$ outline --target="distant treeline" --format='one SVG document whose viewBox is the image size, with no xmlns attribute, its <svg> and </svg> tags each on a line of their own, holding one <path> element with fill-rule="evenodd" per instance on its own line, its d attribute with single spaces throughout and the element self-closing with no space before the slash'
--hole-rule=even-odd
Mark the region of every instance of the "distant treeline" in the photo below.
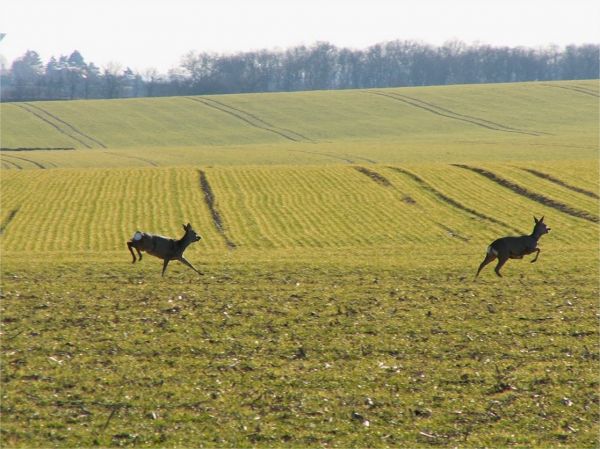
<svg viewBox="0 0 600 449">
<path fill-rule="evenodd" d="M 2 101 L 9 101 L 160 96 L 339 89 L 531 81 L 538 80 L 593 79 L 599 77 L 600 44 L 571 45 L 564 48 L 553 46 L 543 48 L 499 47 L 484 45 L 470 45 L 457 41 L 437 47 L 415 41 L 390 41 L 359 50 L 340 48 L 323 41 L 311 46 L 299 46 L 283 50 L 263 50 L 224 55 L 211 53 L 189 53 L 183 57 L 180 66 L 163 75 L 153 68 L 139 73 L 115 64 L 100 68 L 91 62 L 87 63 L 77 50 L 68 56 L 52 57 L 45 65 L 35 51 L 29 51 L 1 73 L 0 86 Z"/>
</svg>

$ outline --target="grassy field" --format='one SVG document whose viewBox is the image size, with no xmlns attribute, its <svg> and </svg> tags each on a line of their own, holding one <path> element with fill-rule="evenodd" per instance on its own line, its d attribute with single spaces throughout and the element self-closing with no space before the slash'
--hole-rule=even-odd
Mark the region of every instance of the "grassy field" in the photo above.
<svg viewBox="0 0 600 449">
<path fill-rule="evenodd" d="M 0 248 L 2 253 L 0 447 L 598 447 L 598 389 L 599 337 L 598 81 L 567 82 L 102 101 L 2 104 Z M 201 276 L 175 262 L 161 279 L 161 260 L 148 256 L 133 266 L 125 243 L 137 229 L 178 237 L 188 221 L 204 238 L 190 247 L 185 256 L 205 274 Z M 509 261 L 498 279 L 489 265 L 476 280 L 472 279 L 489 243 L 498 236 L 531 232 L 534 216 L 544 216 L 552 231 L 540 240 L 541 258 Z"/>
<path fill-rule="evenodd" d="M 3 168 L 24 168 L 213 165 L 258 165 L 435 162 L 589 159 L 598 156 L 598 81 L 535 83 L 341 91 L 114 100 L 21 103 L 3 104 L 0 127 L 3 149 L 70 148 L 75 150 L 11 152 L 3 151 L 0 160 Z"/>
</svg>

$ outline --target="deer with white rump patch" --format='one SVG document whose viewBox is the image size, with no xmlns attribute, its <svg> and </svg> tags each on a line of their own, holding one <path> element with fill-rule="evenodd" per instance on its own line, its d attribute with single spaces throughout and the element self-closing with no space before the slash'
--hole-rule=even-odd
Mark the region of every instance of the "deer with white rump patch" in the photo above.
<svg viewBox="0 0 600 449">
<path fill-rule="evenodd" d="M 508 259 L 522 259 L 524 255 L 532 254 L 533 252 L 537 252 L 535 258 L 530 262 L 532 263 L 537 261 L 540 251 L 537 245 L 539 238 L 550 231 L 550 230 L 543 221 L 544 217 L 538 220 L 535 216 L 534 218 L 535 224 L 531 235 L 515 237 L 505 237 L 497 239 L 488 246 L 485 258 L 480 265 L 475 277 L 477 277 L 482 269 L 489 263 L 498 258 L 498 262 L 495 268 L 496 274 L 501 277 L 500 270 Z"/>
<path fill-rule="evenodd" d="M 183 225 L 185 233 L 183 237 L 178 240 L 166 237 L 136 231 L 132 239 L 127 242 L 127 246 L 133 257 L 133 263 L 137 262 L 133 248 L 137 251 L 140 262 L 142 259 L 142 251 L 164 260 L 162 274 L 163 277 L 168 264 L 171 260 L 178 260 L 192 269 L 200 275 L 203 274 L 194 267 L 182 254 L 190 244 L 200 240 L 201 238 L 192 228 L 191 224 Z"/>
</svg>

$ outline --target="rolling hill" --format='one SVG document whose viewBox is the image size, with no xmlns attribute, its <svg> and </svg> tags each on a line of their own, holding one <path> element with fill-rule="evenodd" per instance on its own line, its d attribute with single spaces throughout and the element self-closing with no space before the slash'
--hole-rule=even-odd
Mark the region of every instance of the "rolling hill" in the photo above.
<svg viewBox="0 0 600 449">
<path fill-rule="evenodd" d="M 2 105 L 2 163 L 4 168 L 31 168 L 72 166 L 171 165 L 292 164 L 420 162 L 425 161 L 505 160 L 576 159 L 594 157 L 598 143 L 598 84 L 595 80 L 566 82 L 434 87 L 390 89 L 136 99 L 10 103 Z M 61 154 L 68 150 L 13 152 L 6 149 L 67 148 L 75 149 L 63 158 Z"/>
</svg>

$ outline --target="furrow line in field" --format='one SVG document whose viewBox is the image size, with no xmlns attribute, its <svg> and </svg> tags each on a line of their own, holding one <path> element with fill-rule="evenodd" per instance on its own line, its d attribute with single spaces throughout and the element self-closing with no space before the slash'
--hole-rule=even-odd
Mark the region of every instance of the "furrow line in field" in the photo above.
<svg viewBox="0 0 600 449">
<path fill-rule="evenodd" d="M 213 191 L 204 171 L 203 170 L 199 170 L 201 188 L 204 194 L 204 198 L 207 206 L 211 214 L 214 226 L 224 240 L 228 248 L 232 249 L 236 248 L 236 244 L 226 235 L 221 216 L 215 205 L 215 197 Z"/>
<path fill-rule="evenodd" d="M 483 119 L 465 115 L 454 112 L 430 103 L 425 102 L 414 98 L 399 94 L 378 92 L 376 91 L 366 91 L 368 93 L 385 97 L 404 103 L 417 108 L 422 109 L 437 115 L 456 120 L 461 121 L 495 131 L 523 134 L 537 136 L 541 134 L 549 134 L 544 132 L 534 132 L 517 129 Z"/>
<path fill-rule="evenodd" d="M 45 169 L 48 167 L 46 167 L 42 164 L 38 162 L 25 158 L 12 155 L 4 155 L 2 156 L 12 158 L 24 161 L 36 166 L 41 169 Z"/>
<path fill-rule="evenodd" d="M 452 207 L 494 224 L 499 225 L 505 228 L 518 233 L 521 231 L 503 222 L 469 207 L 465 206 L 461 203 L 438 190 L 419 176 L 403 168 L 393 166 L 389 166 L 388 168 L 399 173 L 406 175 L 417 183 L 420 187 L 434 195 L 438 200 Z"/>
<path fill-rule="evenodd" d="M 144 158 L 135 156 L 125 155 L 114 152 L 111 152 L 105 151 L 104 154 L 109 154 L 120 157 L 143 161 L 144 162 L 152 166 L 157 167 L 159 166 L 159 164 L 149 159 Z"/>
<path fill-rule="evenodd" d="M 289 135 L 278 129 L 262 125 L 254 120 L 248 118 L 220 103 L 213 100 L 208 100 L 204 98 L 184 97 L 189 100 L 201 103 L 210 108 L 215 109 L 232 116 L 248 124 L 253 127 L 276 134 L 290 141 L 299 142 L 300 140 Z"/>
<path fill-rule="evenodd" d="M 74 132 L 87 139 L 95 143 L 103 148 L 107 148 L 106 145 L 97 139 L 89 135 L 84 133 L 69 123 L 54 114 L 53 114 L 37 105 L 35 105 L 30 103 L 26 103 L 29 107 L 34 108 L 50 117 L 60 123 L 61 123 Z"/>
<path fill-rule="evenodd" d="M 33 245 L 30 249 L 35 251 L 56 250 L 66 250 L 77 249 L 70 246 L 61 248 L 62 242 L 61 237 L 69 235 L 69 244 L 74 245 L 79 239 L 80 221 L 75 222 L 76 217 L 80 219 L 82 214 L 80 210 L 80 198 L 85 197 L 88 187 L 86 183 L 81 183 L 80 175 L 74 176 L 56 177 L 48 178 L 43 189 L 36 195 L 34 208 L 38 209 L 39 221 L 45 224 L 36 230 L 32 227 L 27 227 L 30 233 L 37 232 L 36 238 L 26 238 L 24 241 Z M 55 199 L 61 198 L 60 202 Z"/>
<path fill-rule="evenodd" d="M 48 124 L 54 128 L 59 132 L 76 141 L 85 146 L 86 148 L 91 149 L 92 147 L 85 142 L 75 136 L 70 134 L 63 129 L 34 110 L 30 109 L 23 104 L 15 104 L 15 106 L 19 107 L 24 110 L 35 116 L 44 122 Z"/>
<path fill-rule="evenodd" d="M 84 250 L 88 248 L 93 248 L 96 241 L 101 242 L 102 238 L 95 227 L 100 224 L 98 218 L 99 218 L 98 209 L 102 204 L 102 195 L 109 177 L 107 176 L 99 180 L 94 173 L 86 181 L 89 185 L 90 190 L 88 195 L 84 197 L 90 202 L 86 212 L 81 219 L 81 224 L 79 229 L 80 233 L 78 237 L 79 250 Z M 107 210 L 101 215 L 103 220 L 107 220 L 108 216 Z"/>
<path fill-rule="evenodd" d="M 334 193 L 343 192 L 349 195 L 352 190 L 352 186 L 344 172 L 334 168 L 324 168 L 317 171 L 315 181 L 311 182 L 311 178 L 304 173 L 293 172 L 297 186 L 293 191 L 301 194 L 295 197 L 296 202 L 295 206 L 301 213 L 308 225 L 307 229 L 303 229 L 306 238 L 315 236 L 312 240 L 312 246 L 324 248 L 339 246 L 341 242 L 348 242 L 357 236 L 344 218 L 347 209 L 342 206 L 347 199 L 340 197 Z"/>
<path fill-rule="evenodd" d="M 519 167 L 520 169 L 540 178 L 544 179 L 568 189 L 596 199 L 600 198 L 597 194 L 591 191 L 575 186 L 569 184 L 549 174 L 538 171 L 534 169 L 524 168 Z"/>
<path fill-rule="evenodd" d="M 93 223 L 94 229 L 93 234 L 94 238 L 92 242 L 93 248 L 97 248 L 104 251 L 109 250 L 108 244 L 118 239 L 120 234 L 118 231 L 119 227 L 119 222 L 118 217 L 125 201 L 117 201 L 124 191 L 124 178 L 121 176 L 107 176 L 106 188 L 100 193 L 98 201 L 94 204 L 100 208 L 94 211 L 95 216 Z M 104 220 L 100 219 L 104 216 Z"/>
<path fill-rule="evenodd" d="M 275 220 L 269 215 L 274 212 L 269 202 L 270 192 L 273 182 L 272 180 L 265 180 L 263 175 L 257 171 L 245 171 L 240 182 L 243 182 L 245 192 L 251 192 L 247 198 L 251 208 L 250 213 L 255 219 L 262 234 L 266 236 L 269 242 L 274 246 L 285 247 L 287 243 L 284 236 L 281 235 L 279 227 Z"/>
<path fill-rule="evenodd" d="M 165 224 L 164 217 L 164 208 L 169 200 L 169 189 L 165 187 L 165 173 L 161 170 L 150 170 L 151 174 L 144 176 L 148 181 L 148 187 L 144 191 L 149 193 L 149 197 L 154 199 L 152 209 L 146 211 L 143 202 L 139 202 L 142 207 L 139 208 L 141 214 L 151 213 L 151 221 L 153 229 L 160 229 Z"/>
<path fill-rule="evenodd" d="M 281 173 L 275 173 L 275 176 L 267 176 L 267 171 L 260 171 L 260 180 L 263 192 L 269 192 L 265 196 L 267 209 L 270 214 L 270 219 L 284 242 L 284 247 L 289 247 L 294 246 L 295 241 L 298 237 L 296 230 L 301 229 L 300 222 L 301 218 L 293 206 L 290 206 L 290 201 L 297 192 L 291 193 L 294 189 L 292 180 L 284 180 Z M 288 187 L 290 191 L 285 188 Z"/>
<path fill-rule="evenodd" d="M 320 195 L 325 189 L 325 184 L 330 176 L 326 168 L 323 172 L 320 168 L 315 179 L 311 179 L 312 176 L 304 171 L 294 171 L 285 175 L 282 185 L 288 180 L 293 184 L 292 194 L 287 194 L 289 206 L 285 209 L 291 211 L 297 218 L 296 222 L 297 236 L 293 237 L 297 242 L 298 238 L 302 238 L 301 246 L 323 247 L 332 247 L 332 240 L 326 234 L 328 230 L 334 229 L 336 234 L 341 238 L 343 227 L 339 225 L 339 221 L 328 204 L 324 204 L 324 198 Z"/>
<path fill-rule="evenodd" d="M 79 198 L 80 203 L 84 202 L 80 207 L 80 214 L 76 220 L 79 233 L 76 239 L 76 250 L 83 251 L 94 249 L 106 250 L 105 243 L 114 240 L 109 237 L 108 230 L 113 228 L 114 224 L 111 220 L 118 206 L 114 204 L 115 192 L 122 192 L 121 183 L 123 177 L 110 173 L 95 171 L 87 174 L 82 173 L 79 183 L 86 183 L 86 189 Z M 64 232 L 67 236 L 70 228 L 66 228 Z"/>
<path fill-rule="evenodd" d="M 557 88 L 566 90 L 580 93 L 595 97 L 600 98 L 599 94 L 588 89 L 579 87 L 577 86 L 559 86 L 551 84 L 542 83 L 541 85 L 548 87 Z"/>
<path fill-rule="evenodd" d="M 15 217 L 19 210 L 19 208 L 18 208 L 11 210 L 4 221 L 0 224 L 0 235 L 4 234 L 5 231 L 8 226 Z"/>
<path fill-rule="evenodd" d="M 570 206 L 532 191 L 509 180 L 503 178 L 487 170 L 462 164 L 451 164 L 454 166 L 468 170 L 476 173 L 518 194 L 544 205 L 552 208 L 569 215 L 589 221 L 597 224 L 600 220 L 597 216 L 594 216 L 584 211 L 576 209 Z"/>
</svg>

